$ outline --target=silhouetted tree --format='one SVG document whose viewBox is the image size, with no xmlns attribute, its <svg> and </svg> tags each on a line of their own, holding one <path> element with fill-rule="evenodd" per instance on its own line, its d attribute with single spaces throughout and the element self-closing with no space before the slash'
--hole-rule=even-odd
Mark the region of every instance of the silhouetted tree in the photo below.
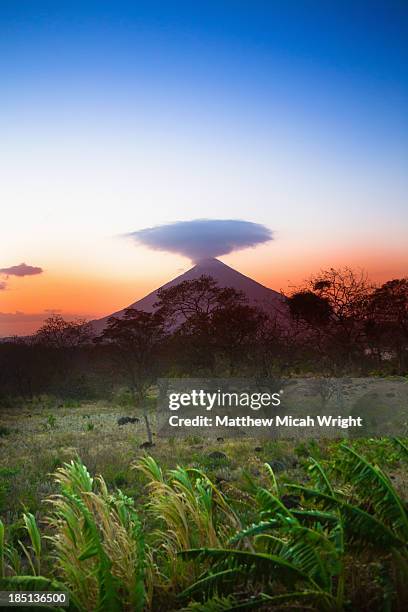
<svg viewBox="0 0 408 612">
<path fill-rule="evenodd" d="M 292 320 L 303 324 L 303 331 L 298 336 L 308 354 L 312 346 L 321 366 L 330 370 L 333 374 L 337 374 L 342 368 L 350 369 L 353 363 L 361 366 L 363 359 L 365 347 L 364 321 L 367 303 L 373 289 L 364 272 L 357 272 L 347 268 L 333 269 L 322 271 L 310 279 L 304 287 L 295 291 L 288 299 L 289 308 L 292 316 Z"/>
<path fill-rule="evenodd" d="M 319 295 L 310 290 L 301 290 L 291 295 L 287 300 L 292 318 L 298 320 L 303 320 L 309 324 L 320 326 L 330 322 L 332 315 L 332 307 L 328 298 Z"/>
<path fill-rule="evenodd" d="M 87 384 L 85 372 L 89 369 L 85 347 L 89 348 L 92 335 L 92 329 L 89 323 L 82 319 L 67 321 L 58 313 L 48 318 L 32 338 L 33 342 L 41 348 L 39 355 L 43 362 L 43 367 L 47 370 L 50 381 L 48 390 L 59 395 L 76 395 L 84 393 Z"/>
<path fill-rule="evenodd" d="M 174 286 L 167 288 L 163 288 L 158 291 L 158 300 L 155 307 L 160 315 L 166 320 L 169 325 L 179 325 L 186 321 L 192 317 L 199 317 L 204 318 L 210 315 L 215 310 L 240 303 L 245 303 L 246 299 L 245 295 L 231 287 L 220 287 L 215 279 L 210 276 L 202 275 L 200 278 L 191 280 L 184 281 Z"/>
<path fill-rule="evenodd" d="M 340 323 L 358 320 L 361 320 L 364 314 L 364 310 L 367 300 L 373 289 L 372 285 L 369 281 L 367 275 L 364 271 L 355 271 L 347 267 L 337 269 L 333 268 L 319 272 L 320 273 L 311 278 L 308 284 L 308 289 L 321 299 L 326 300 L 333 319 Z"/>
<path fill-rule="evenodd" d="M 41 349 L 29 339 L 23 339 L 15 338 L 7 342 L 0 344 L 0 399 L 4 399 L 8 396 L 21 397 L 31 400 L 35 394 L 41 392 L 46 384 L 49 380 L 49 373 L 43 358 Z"/>
<path fill-rule="evenodd" d="M 152 444 L 152 434 L 147 407 L 147 392 L 162 371 L 162 361 L 161 356 L 163 343 L 166 336 L 163 318 L 159 313 L 151 313 L 128 308 L 121 317 L 112 317 L 108 319 L 108 324 L 102 334 L 98 337 L 97 342 L 106 344 L 114 361 L 116 373 L 124 379 L 130 390 L 135 406 L 142 407 L 149 445 Z"/>
<path fill-rule="evenodd" d="M 226 363 L 227 370 L 229 375 L 235 375 L 239 372 L 239 367 L 248 369 L 251 360 L 251 356 L 259 349 L 259 340 L 258 333 L 261 329 L 266 319 L 266 313 L 258 309 L 247 304 L 238 303 L 236 304 L 227 304 L 220 308 L 215 309 L 210 316 L 210 325 L 212 329 L 213 337 L 213 346 L 214 350 Z"/>
<path fill-rule="evenodd" d="M 218 372 L 224 368 L 229 375 L 236 373 L 239 365 L 249 361 L 250 346 L 255 342 L 257 331 L 261 324 L 264 314 L 246 303 L 247 299 L 243 293 L 231 287 L 220 287 L 211 276 L 201 276 L 200 278 L 182 282 L 172 287 L 160 290 L 156 310 L 165 318 L 168 326 L 174 330 L 173 344 L 178 347 L 177 355 L 183 362 L 188 371 L 214 373 L 216 368 Z"/>
<path fill-rule="evenodd" d="M 35 336 L 38 343 L 59 349 L 65 349 L 79 346 L 89 342 L 92 336 L 92 329 L 90 324 L 83 319 L 78 319 L 71 321 L 67 321 L 60 314 L 55 314 L 46 319 L 44 323 L 37 332 Z"/>
<path fill-rule="evenodd" d="M 390 280 L 374 290 L 368 301 L 366 311 L 366 328 L 367 336 L 372 348 L 375 352 L 380 363 L 385 353 L 395 355 L 397 362 L 397 369 L 400 374 L 404 373 L 408 366 L 407 362 L 408 350 L 408 278 Z"/>
</svg>

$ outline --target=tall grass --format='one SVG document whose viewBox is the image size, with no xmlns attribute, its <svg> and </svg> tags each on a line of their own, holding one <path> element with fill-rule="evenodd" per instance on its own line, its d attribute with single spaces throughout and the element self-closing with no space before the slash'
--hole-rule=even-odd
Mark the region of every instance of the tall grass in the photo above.
<svg viewBox="0 0 408 612">
<path fill-rule="evenodd" d="M 235 605 L 255 607 L 280 605 L 285 602 L 294 605 L 304 604 L 318 610 L 336 611 L 348 609 L 353 595 L 353 572 L 360 572 L 362 566 L 377 570 L 377 575 L 370 578 L 382 587 L 377 594 L 379 607 L 374 609 L 405 610 L 408 599 L 408 553 L 407 506 L 396 492 L 391 481 L 379 467 L 373 465 L 349 447 L 341 445 L 339 458 L 332 471 L 333 480 L 318 461 L 311 460 L 309 471 L 312 485 L 288 484 L 282 489 L 268 466 L 271 477 L 270 489 L 255 486 L 254 499 L 258 505 L 259 520 L 235 535 L 225 548 L 201 547 L 181 553 L 184 558 L 210 562 L 210 566 L 197 581 L 188 587 L 181 596 L 187 601 L 193 597 L 211 604 L 221 595 L 232 597 L 236 591 Z M 288 493 L 295 494 L 297 501 L 293 509 L 284 504 Z M 253 550 L 249 551 L 243 543 L 249 538 L 253 541 Z"/>
<path fill-rule="evenodd" d="M 154 459 L 148 456 L 133 464 L 134 469 L 140 470 L 146 477 L 148 482 L 147 487 L 149 498 L 146 507 L 148 514 L 153 520 L 154 527 L 151 537 L 157 562 L 156 567 L 160 567 L 157 577 L 164 588 L 170 589 L 179 588 L 195 576 L 195 563 L 185 563 L 179 555 L 181 551 L 196 547 L 209 545 L 213 547 L 221 547 L 227 540 L 229 535 L 241 527 L 239 518 L 221 492 L 203 472 L 197 469 L 178 467 L 164 474 Z"/>
<path fill-rule="evenodd" d="M 408 599 L 408 515 L 406 502 L 400 497 L 388 476 L 377 466 L 348 446 L 340 445 L 334 460 L 324 464 L 310 458 L 306 483 L 285 483 L 278 479 L 269 466 L 264 466 L 270 483 L 264 486 L 252 481 L 249 496 L 251 513 L 229 498 L 200 470 L 181 467 L 164 472 L 153 458 L 146 456 L 133 465 L 146 479 L 146 500 L 136 508 L 135 501 L 119 490 L 110 493 L 102 476 L 94 478 L 80 461 L 67 463 L 55 473 L 59 493 L 48 499 L 44 535 L 32 513 L 23 514 L 24 533 L 16 543 L 12 542 L 0 520 L 0 589 L 66 590 L 71 596 L 71 609 L 83 612 L 165 610 L 213 611 L 247 609 L 304 609 L 328 612 L 347 610 L 405 610 Z M 401 456 L 408 457 L 406 443 L 395 441 Z"/>
<path fill-rule="evenodd" d="M 56 476 L 61 492 L 50 499 L 52 509 L 48 522 L 54 534 L 50 537 L 53 546 L 56 562 L 57 572 L 69 590 L 77 607 L 82 610 L 117 610 L 122 609 L 143 610 L 149 596 L 148 565 L 148 552 L 145 545 L 142 525 L 133 500 L 126 496 L 119 490 L 114 494 L 110 494 L 102 477 L 92 479 L 82 462 L 71 462 L 58 470 Z"/>
<path fill-rule="evenodd" d="M 141 611 L 150 604 L 151 590 L 149 552 L 145 544 L 143 527 L 133 501 L 119 490 L 110 494 L 102 477 L 92 478 L 85 467 L 79 460 L 65 465 L 57 471 L 55 477 L 59 485 L 60 492 L 49 499 L 50 511 L 46 519 L 51 535 L 46 537 L 54 567 L 53 574 L 58 580 L 59 587 L 69 592 L 73 609 L 84 611 L 129 610 Z M 11 544 L 8 548 L 4 542 L 4 528 L 0 526 L 0 553 L 2 560 L 2 574 L 3 584 L 23 587 L 29 584 L 36 585 L 37 590 L 50 587 L 51 582 L 40 575 L 43 542 L 33 514 L 25 514 L 23 518 L 30 544 L 19 543 L 32 576 L 17 575 L 15 561 L 16 549 Z M 6 556 L 9 561 L 7 565 L 3 562 Z"/>
</svg>

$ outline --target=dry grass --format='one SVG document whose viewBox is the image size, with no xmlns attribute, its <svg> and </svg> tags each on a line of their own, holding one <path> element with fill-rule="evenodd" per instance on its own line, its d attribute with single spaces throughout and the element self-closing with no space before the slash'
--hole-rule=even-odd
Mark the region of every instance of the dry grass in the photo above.
<svg viewBox="0 0 408 612">
<path fill-rule="evenodd" d="M 117 419 L 121 416 L 138 416 L 132 409 L 106 402 L 61 404 L 48 398 L 43 398 L 35 403 L 0 410 L 0 431 L 6 432 L 0 435 L 0 513 L 8 524 L 13 523 L 24 507 L 37 515 L 41 510 L 41 501 L 55 491 L 55 485 L 49 475 L 65 462 L 80 457 L 92 474 L 101 474 L 110 488 L 120 487 L 129 496 L 143 496 L 143 476 L 137 471 L 131 469 L 131 464 L 145 454 L 139 445 L 146 440 L 143 422 L 118 426 Z M 276 460 L 284 465 L 283 479 L 305 478 L 301 463 L 311 453 L 321 457 L 329 456 L 330 444 L 320 443 L 311 449 L 306 443 L 296 445 L 290 441 L 263 441 L 227 439 L 221 442 L 193 437 L 185 440 L 167 440 L 155 438 L 155 446 L 148 451 L 166 469 L 179 465 L 204 469 L 224 491 L 239 483 L 241 490 L 245 491 L 246 474 L 263 479 L 263 462 Z M 395 485 L 404 498 L 408 497 L 407 480 L 399 467 L 395 466 L 394 475 Z M 217 460 L 209 456 L 213 450 L 221 450 L 228 458 Z M 386 448 L 381 461 L 388 461 L 392 473 L 392 458 Z"/>
<path fill-rule="evenodd" d="M 25 505 L 31 512 L 38 512 L 43 499 L 53 492 L 54 486 L 49 474 L 53 472 L 65 462 L 80 457 L 92 474 L 102 474 L 109 487 L 118 486 L 130 495 L 141 491 L 142 476 L 130 468 L 131 463 L 145 454 L 140 445 L 146 440 L 143 422 L 118 426 L 117 419 L 121 416 L 134 416 L 132 410 L 104 402 L 90 403 L 68 406 L 38 402 L 34 404 L 1 411 L 1 425 L 8 433 L 0 437 L 0 511 L 9 524 Z M 155 447 L 148 451 L 167 469 L 179 464 L 207 468 L 217 481 L 226 483 L 240 480 L 244 469 L 254 475 L 261 474 L 263 461 L 294 455 L 289 442 L 265 443 L 232 440 L 220 442 L 192 437 L 191 439 L 170 441 L 155 438 Z M 221 450 L 228 456 L 227 460 L 214 460 L 207 456 L 214 450 Z M 264 449 L 260 452 L 254 450 L 260 443 Z"/>
</svg>

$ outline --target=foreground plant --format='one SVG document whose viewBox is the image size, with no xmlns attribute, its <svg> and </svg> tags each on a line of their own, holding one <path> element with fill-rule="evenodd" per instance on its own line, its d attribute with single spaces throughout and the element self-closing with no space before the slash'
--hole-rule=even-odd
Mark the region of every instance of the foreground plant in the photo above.
<svg viewBox="0 0 408 612">
<path fill-rule="evenodd" d="M 347 589 L 348 572 L 353 565 L 353 557 L 360 561 L 377 563 L 382 582 L 385 609 L 403 610 L 408 597 L 406 586 L 408 579 L 408 515 L 406 506 L 385 474 L 347 446 L 341 446 L 339 460 L 334 471 L 340 483 L 335 487 L 322 465 L 312 459 L 309 472 L 314 482 L 312 486 L 287 485 L 282 492 L 270 467 L 271 485 L 268 489 L 257 487 L 255 496 L 259 509 L 259 521 L 236 534 L 225 548 L 203 547 L 180 552 L 182 557 L 210 564 L 197 581 L 187 588 L 181 596 L 187 601 L 193 596 L 204 604 L 190 604 L 189 610 L 270 608 L 288 603 L 318 610 L 337 611 L 342 610 L 349 605 Z M 220 596 L 228 597 L 225 609 Z M 250 537 L 251 549 L 247 544 Z"/>
<path fill-rule="evenodd" d="M 196 469 L 179 467 L 164 474 L 153 458 L 146 456 L 132 466 L 141 471 L 148 479 L 147 487 L 149 495 L 147 509 L 149 514 L 155 522 L 155 528 L 152 535 L 152 542 L 160 568 L 158 576 L 160 583 L 167 589 L 175 588 L 189 581 L 194 573 L 194 567 L 183 562 L 177 554 L 181 551 L 205 545 L 220 547 L 228 540 L 228 535 L 240 528 L 241 524 L 237 515 L 217 486 L 201 471 Z"/>
<path fill-rule="evenodd" d="M 377 466 L 348 446 L 340 445 L 328 467 L 313 459 L 309 460 L 309 484 L 280 484 L 268 464 L 269 486 L 260 486 L 252 481 L 251 508 L 231 502 L 206 474 L 199 470 L 179 467 L 164 473 L 153 457 L 144 457 L 134 466 L 147 477 L 148 500 L 142 507 L 143 523 L 132 500 L 119 490 L 110 494 L 102 477 L 92 478 L 80 460 L 66 464 L 55 474 L 59 487 L 59 493 L 48 500 L 49 511 L 44 520 L 47 535 L 42 534 L 33 515 L 23 514 L 23 533 L 15 545 L 7 540 L 4 526 L 0 521 L 0 590 L 32 590 L 67 591 L 71 598 L 70 610 L 81 612 L 167 610 L 187 610 L 199 612 L 220 612 L 226 610 L 258 609 L 262 610 L 299 609 L 332 612 L 351 610 L 405 611 L 408 598 L 408 508 L 386 474 Z M 401 457 L 408 458 L 406 442 L 394 440 Z"/>
<path fill-rule="evenodd" d="M 142 525 L 134 506 L 134 501 L 118 490 L 115 494 L 110 494 L 102 477 L 93 479 L 79 460 L 65 465 L 57 471 L 56 478 L 60 488 L 60 493 L 50 498 L 51 510 L 47 520 L 52 536 L 47 536 L 55 564 L 54 572 L 59 582 L 36 576 L 16 576 L 4 577 L 2 583 L 26 588 L 27 584 L 37 584 L 37 590 L 58 588 L 69 592 L 73 609 L 83 611 L 130 610 L 140 611 L 144 609 L 150 596 L 148 552 L 145 546 Z M 25 521 L 33 546 L 36 558 L 38 558 L 41 545 L 29 514 Z M 28 566 L 36 573 L 35 562 L 31 561 Z M 26 554 L 30 557 L 28 550 L 24 547 Z"/>
</svg>

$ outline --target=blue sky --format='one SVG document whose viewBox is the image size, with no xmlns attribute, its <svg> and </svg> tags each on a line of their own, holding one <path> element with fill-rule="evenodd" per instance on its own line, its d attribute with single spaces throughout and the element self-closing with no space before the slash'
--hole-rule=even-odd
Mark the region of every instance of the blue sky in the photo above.
<svg viewBox="0 0 408 612">
<path fill-rule="evenodd" d="M 3 268 L 25 262 L 43 267 L 58 293 L 42 290 L 42 295 L 56 301 L 75 286 L 75 278 L 121 282 L 116 307 L 129 295 L 133 300 L 189 263 L 172 254 L 165 258 L 112 237 L 162 223 L 199 218 L 237 218 L 265 224 L 276 233 L 273 243 L 250 252 L 231 254 L 225 261 L 277 289 L 324 265 L 359 265 L 379 279 L 402 274 L 407 268 L 407 199 L 408 5 L 401 1 L 234 1 L 160 2 L 3 0 L 0 4 L 0 110 L 3 223 L 0 232 Z M 43 280 L 23 279 L 0 294 L 0 311 L 58 306 L 32 297 Z M 103 284 L 90 310 L 104 314 L 113 303 L 101 302 Z"/>
</svg>

